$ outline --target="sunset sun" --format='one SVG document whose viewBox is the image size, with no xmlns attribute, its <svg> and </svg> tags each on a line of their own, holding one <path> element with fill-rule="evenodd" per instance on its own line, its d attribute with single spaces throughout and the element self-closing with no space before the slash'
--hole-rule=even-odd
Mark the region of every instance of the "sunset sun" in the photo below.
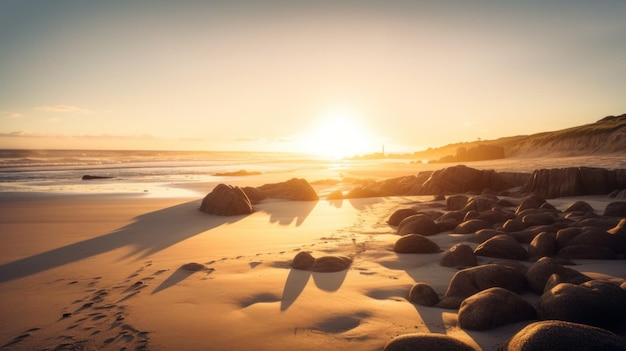
<svg viewBox="0 0 626 351">
<path fill-rule="evenodd" d="M 325 157 L 337 159 L 371 152 L 376 149 L 376 142 L 371 133 L 366 127 L 355 112 L 347 108 L 336 108 L 320 114 L 319 118 L 312 124 L 308 133 L 304 136 L 303 145 L 305 151 Z"/>
</svg>

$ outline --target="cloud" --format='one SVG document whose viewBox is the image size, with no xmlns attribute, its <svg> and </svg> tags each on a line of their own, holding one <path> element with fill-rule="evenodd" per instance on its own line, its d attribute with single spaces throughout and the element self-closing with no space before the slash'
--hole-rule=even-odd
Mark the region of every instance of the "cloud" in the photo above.
<svg viewBox="0 0 626 351">
<path fill-rule="evenodd" d="M 42 136 L 31 132 L 23 130 L 19 131 L 17 131 L 5 133 L 0 133 L 0 137 L 33 137 Z"/>
<path fill-rule="evenodd" d="M 22 114 L 14 112 L 2 111 L 0 112 L 0 116 L 7 118 L 19 118 L 23 116 Z"/>
<path fill-rule="evenodd" d="M 92 113 L 92 111 L 74 106 L 66 105 L 47 105 L 43 106 L 35 107 L 35 110 L 51 112 L 72 113 Z"/>
</svg>

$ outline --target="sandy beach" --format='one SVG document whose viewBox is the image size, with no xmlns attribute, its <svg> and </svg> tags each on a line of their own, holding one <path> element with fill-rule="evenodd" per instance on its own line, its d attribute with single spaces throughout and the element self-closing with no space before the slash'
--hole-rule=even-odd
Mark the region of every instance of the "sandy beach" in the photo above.
<svg viewBox="0 0 626 351">
<path fill-rule="evenodd" d="M 457 269 L 438 265 L 441 254 L 398 254 L 391 250 L 398 237 L 386 220 L 396 209 L 408 207 L 430 208 L 432 196 L 415 196 L 337 200 L 299 201 L 270 200 L 254 206 L 256 212 L 247 216 L 219 217 L 198 211 L 203 192 L 212 184 L 190 186 L 199 196 L 167 197 L 132 195 L 0 194 L 0 350 L 270 350 L 281 349 L 304 350 L 335 349 L 380 350 L 395 336 L 416 332 L 444 334 L 460 339 L 478 350 L 494 350 L 530 321 L 516 323 L 481 332 L 464 330 L 458 326 L 456 311 L 415 305 L 407 301 L 408 291 L 415 282 L 427 282 L 441 296 Z M 309 251 L 315 256 L 340 255 L 354 258 L 350 269 L 334 273 L 320 273 L 291 269 L 290 262 L 298 252 Z M 594 276 L 626 278 L 626 267 L 618 261 L 579 260 L 573 268 Z M 444 251 L 461 241 L 475 248 L 466 235 L 444 233 L 430 237 Z M 351 174 L 382 178 L 411 173 L 406 165 L 395 171 L 353 170 Z M 244 178 L 234 183 L 254 185 L 289 179 L 288 174 L 273 174 L 252 180 Z M 599 215 L 610 201 L 606 196 L 583 197 Z M 579 198 L 562 198 L 548 201 L 560 210 Z M 315 186 L 322 195 L 343 184 Z M 309 181 L 335 176 L 330 174 L 311 174 Z M 529 293 L 522 296 L 532 302 L 538 298 Z M 482 264 L 492 259 L 478 258 Z"/>
</svg>

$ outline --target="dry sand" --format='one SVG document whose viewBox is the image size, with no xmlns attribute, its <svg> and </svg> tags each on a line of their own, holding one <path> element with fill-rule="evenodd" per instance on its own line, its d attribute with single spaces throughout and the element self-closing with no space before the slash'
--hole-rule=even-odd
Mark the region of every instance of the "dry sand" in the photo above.
<svg viewBox="0 0 626 351">
<path fill-rule="evenodd" d="M 310 202 L 271 201 L 255 206 L 256 212 L 248 216 L 224 217 L 211 216 L 197 210 L 202 197 L 78 196 L 43 194 L 0 194 L 0 350 L 98 350 L 102 349 L 195 350 L 273 350 L 277 349 L 308 350 L 330 349 L 379 350 L 394 336 L 412 332 L 431 332 L 454 336 L 482 350 L 496 350 L 501 343 L 527 323 L 518 323 L 483 332 L 463 331 L 458 326 L 455 311 L 414 305 L 405 300 L 414 282 L 426 282 L 442 295 L 456 269 L 438 266 L 440 254 L 397 254 L 390 250 L 397 237 L 385 221 L 395 209 L 412 206 L 431 197 L 402 197 Z M 314 273 L 290 269 L 289 261 L 303 249 L 317 255 L 343 255 L 355 257 L 350 270 L 335 273 Z M 626 278 L 626 266 L 602 261 L 579 261 L 575 268 L 584 272 Z M 465 242 L 466 236 L 443 233 L 430 238 L 444 250 L 459 242 Z M 388 177 L 412 173 L 405 164 L 396 171 L 352 170 L 352 175 L 365 173 L 374 177 Z M 605 196 L 585 198 L 600 214 L 609 201 Z M 290 175 L 276 174 L 262 178 L 262 183 L 287 180 Z M 562 209 L 575 199 L 557 199 L 549 201 Z M 256 178 L 240 180 L 239 184 L 261 185 Z M 307 180 L 323 179 L 334 174 L 315 174 Z M 319 185 L 320 193 L 329 192 L 333 186 Z M 182 267 L 190 263 L 199 263 L 194 267 Z M 351 173 L 344 169 L 336 172 Z"/>
</svg>

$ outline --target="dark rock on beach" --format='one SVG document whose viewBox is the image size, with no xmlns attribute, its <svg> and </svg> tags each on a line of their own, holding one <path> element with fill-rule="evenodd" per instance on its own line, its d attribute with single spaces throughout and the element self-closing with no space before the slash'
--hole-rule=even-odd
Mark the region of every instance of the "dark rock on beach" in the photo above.
<svg viewBox="0 0 626 351">
<path fill-rule="evenodd" d="M 543 257 L 529 267 L 525 274 L 529 285 L 532 291 L 539 295 L 543 294 L 548 279 L 554 274 L 558 275 L 562 281 L 569 282 L 576 284 L 580 284 L 592 279 L 577 270 L 566 267 L 552 258 L 548 257 Z"/>
<path fill-rule="evenodd" d="M 416 210 L 412 208 L 403 208 L 405 209 L 400 209 L 395 211 L 389 218 L 388 220 L 388 224 L 393 226 L 397 226 L 399 225 L 401 221 L 410 216 L 413 215 L 417 214 L 417 210 Z"/>
<path fill-rule="evenodd" d="M 253 211 L 251 202 L 241 188 L 235 186 L 220 184 L 214 188 L 212 192 L 206 195 L 201 204 L 200 209 L 202 211 L 211 214 L 223 216 L 227 216 L 251 214 Z"/>
<path fill-rule="evenodd" d="M 503 288 L 495 287 L 480 292 L 469 297 L 462 302 L 458 314 L 458 320 L 461 327 L 465 329 L 474 330 L 485 330 L 520 321 L 536 319 L 536 311 L 529 303 L 517 294 Z"/>
<path fill-rule="evenodd" d="M 520 243 L 510 236 L 505 234 L 497 235 L 481 244 L 474 250 L 475 255 L 497 258 L 519 260 L 526 260 L 528 256 L 527 252 L 525 249 Z"/>
<path fill-rule="evenodd" d="M 501 351 L 570 351 L 574 350 L 581 351 L 626 351 L 626 341 L 621 337 L 609 331 L 595 327 L 581 324 L 555 320 L 537 322 L 530 324 L 518 332 L 505 342 L 503 346 L 498 349 Z"/>
<path fill-rule="evenodd" d="M 518 293 L 526 289 L 526 279 L 524 273 L 518 269 L 507 265 L 495 264 L 487 264 L 479 266 L 465 269 L 458 272 L 452 277 L 445 295 L 437 306 L 444 308 L 457 309 L 466 298 L 481 291 L 494 287 L 500 287 Z"/>
<path fill-rule="evenodd" d="M 529 193 L 533 193 L 548 198 L 552 198 L 591 195 L 606 195 L 617 189 L 626 189 L 626 169 L 609 170 L 601 168 L 583 167 L 569 167 L 571 168 L 551 169 L 543 169 L 535 170 L 530 181 L 522 188 L 522 192 Z"/>
<path fill-rule="evenodd" d="M 259 190 L 268 198 L 272 198 L 285 199 L 299 201 L 317 201 L 319 198 L 317 194 L 310 184 L 305 179 L 293 178 L 285 182 L 263 185 L 257 188 Z"/>
<path fill-rule="evenodd" d="M 307 252 L 299 252 L 292 261 L 291 266 L 295 269 L 306 270 L 316 272 L 339 272 L 348 269 L 352 263 L 352 259 L 344 256 L 324 256 L 316 258 Z"/>
<path fill-rule="evenodd" d="M 465 244 L 460 243 L 455 245 L 445 252 L 441 258 L 439 263 L 441 266 L 452 267 L 472 267 L 477 265 L 478 263 L 476 256 L 473 251 L 471 247 Z"/>
<path fill-rule="evenodd" d="M 429 285 L 425 283 L 421 283 L 417 282 L 410 290 L 408 300 L 412 303 L 419 305 L 426 306 L 432 306 L 436 305 L 439 301 L 439 297 L 433 288 Z"/>
<path fill-rule="evenodd" d="M 433 235 L 438 233 L 438 229 L 433 219 L 425 214 L 416 214 L 407 217 L 401 221 L 398 225 L 397 234 L 401 235 L 414 234 L 419 234 L 424 236 L 428 236 Z"/>
<path fill-rule="evenodd" d="M 624 311 L 626 311 L 626 291 L 617 284 L 612 282 L 600 280 L 592 280 L 579 285 L 568 283 L 560 283 L 542 295 L 537 304 L 537 311 L 540 319 L 547 320 L 560 320 L 590 325 L 610 329 L 624 322 Z"/>
<path fill-rule="evenodd" d="M 455 338 L 446 335 L 431 333 L 413 333 L 398 336 L 389 341 L 384 347 L 383 351 L 408 351 L 417 350 L 440 351 L 476 351 L 473 347 Z"/>
<path fill-rule="evenodd" d="M 113 177 L 107 176 L 103 176 L 87 175 L 83 175 L 81 179 L 84 180 L 96 180 L 109 179 L 113 179 Z"/>
<path fill-rule="evenodd" d="M 441 251 L 438 245 L 424 236 L 417 234 L 408 234 L 398 239 L 395 244 L 393 250 L 397 253 L 436 253 Z"/>
</svg>

